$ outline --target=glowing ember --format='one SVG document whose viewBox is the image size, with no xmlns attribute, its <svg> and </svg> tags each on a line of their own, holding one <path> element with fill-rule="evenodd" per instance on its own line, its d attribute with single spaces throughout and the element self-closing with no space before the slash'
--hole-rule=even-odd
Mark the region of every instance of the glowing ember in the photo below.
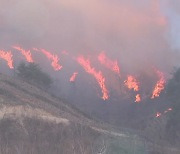
<svg viewBox="0 0 180 154">
<path fill-rule="evenodd" d="M 13 69 L 14 68 L 13 63 L 13 58 L 12 60 L 13 55 L 12 55 L 11 51 L 6 52 L 2 50 L 0 50 L 0 58 L 1 58 L 7 61 L 9 68 Z"/>
<path fill-rule="evenodd" d="M 89 60 L 86 60 L 83 56 L 79 56 L 77 60 L 80 65 L 84 68 L 86 72 L 94 76 L 98 83 L 101 89 L 103 94 L 102 99 L 107 100 L 109 98 L 108 91 L 105 84 L 105 78 L 103 76 L 101 71 L 97 72 L 94 68 L 92 68 Z"/>
<path fill-rule="evenodd" d="M 70 82 L 74 82 L 78 74 L 78 72 L 74 72 L 70 79 Z"/>
<path fill-rule="evenodd" d="M 31 52 L 29 51 L 31 50 L 27 50 L 27 51 L 18 46 L 13 46 L 13 48 L 21 52 L 22 54 L 23 55 L 24 55 L 27 61 L 31 63 L 33 63 L 34 62 L 32 56 Z"/>
<path fill-rule="evenodd" d="M 128 79 L 124 81 L 126 87 L 127 85 L 128 89 L 131 89 L 129 90 L 133 89 L 135 91 L 139 91 L 139 84 L 136 79 L 136 78 L 132 76 L 128 76 Z"/>
<path fill-rule="evenodd" d="M 137 94 L 136 97 L 136 101 L 135 102 L 139 103 L 141 101 L 141 97 L 140 94 Z"/>
<path fill-rule="evenodd" d="M 41 51 L 50 61 L 51 59 L 51 64 L 55 71 L 58 71 L 62 69 L 62 67 L 59 63 L 59 57 L 56 55 L 55 55 L 48 51 L 44 49 L 40 49 L 40 50 L 36 48 L 33 48 L 33 50 L 37 51 Z"/>
<path fill-rule="evenodd" d="M 172 108 L 168 108 L 168 109 L 164 111 L 164 115 L 165 114 L 169 112 L 172 111 Z M 156 116 L 157 118 L 161 116 L 163 114 L 159 112 L 157 112 Z"/>
<path fill-rule="evenodd" d="M 167 109 L 165 112 L 164 110 L 164 114 L 168 113 Z"/>
<path fill-rule="evenodd" d="M 168 112 L 172 111 L 172 108 L 167 109 L 169 110 L 164 111 L 164 113 L 168 113 Z"/>
<path fill-rule="evenodd" d="M 105 54 L 104 52 L 103 52 L 99 54 L 98 59 L 101 64 L 105 66 L 109 69 L 118 74 L 119 76 L 120 74 L 120 69 L 118 65 L 118 62 L 117 61 L 113 61 L 108 58 Z"/>
<path fill-rule="evenodd" d="M 172 111 L 172 108 L 169 108 L 168 111 Z"/>
<path fill-rule="evenodd" d="M 156 118 L 160 117 L 162 114 L 159 112 L 156 113 Z"/>
<path fill-rule="evenodd" d="M 153 93 L 151 99 L 154 99 L 155 97 L 159 97 L 161 92 L 164 90 L 166 81 L 165 82 L 164 74 L 162 72 L 158 71 L 157 72 L 157 73 L 160 79 L 157 83 L 153 91 Z"/>
</svg>

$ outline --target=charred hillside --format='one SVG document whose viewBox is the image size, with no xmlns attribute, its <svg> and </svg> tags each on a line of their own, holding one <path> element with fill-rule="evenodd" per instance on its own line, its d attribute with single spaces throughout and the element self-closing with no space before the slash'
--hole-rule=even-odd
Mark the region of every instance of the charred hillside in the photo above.
<svg viewBox="0 0 180 154">
<path fill-rule="evenodd" d="M 118 131 L 105 124 L 101 124 L 100 122 L 96 122 L 80 113 L 75 109 L 40 89 L 34 86 L 16 78 L 12 78 L 2 74 L 1 73 L 0 82 L 0 150 L 2 154 L 30 153 L 37 154 L 43 153 L 42 154 L 48 153 L 54 154 L 58 153 L 67 154 L 75 153 L 80 154 L 85 154 L 104 153 L 120 153 L 118 152 L 126 153 L 128 150 L 129 154 L 135 150 L 139 153 L 144 153 L 146 146 L 143 146 L 143 140 L 131 133 Z M 136 144 L 135 149 L 130 148 L 131 144 Z M 136 143 L 132 141 L 133 137 L 136 137 Z"/>
<path fill-rule="evenodd" d="M 180 154 L 180 65 L 179 61 L 180 57 L 180 0 L 144 0 L 80 0 L 76 1 L 72 0 L 0 0 L 0 118 L 0 154 L 102 154 Z"/>
<path fill-rule="evenodd" d="M 140 154 L 151 153 L 154 151 L 161 151 L 169 153 L 178 153 L 177 149 L 163 148 L 155 142 L 155 144 L 144 138 L 140 132 L 122 128 L 118 129 L 104 123 L 95 121 L 81 113 L 76 109 L 57 98 L 44 91 L 40 88 L 28 83 L 23 80 L 16 77 L 11 77 L 1 74 L 0 75 L 0 146 L 0 153 L 5 154 L 17 154 L 21 153 L 32 154 L 60 154 L 58 153 L 65 154 L 94 154 L 98 153 L 117 154 L 136 153 Z"/>
</svg>

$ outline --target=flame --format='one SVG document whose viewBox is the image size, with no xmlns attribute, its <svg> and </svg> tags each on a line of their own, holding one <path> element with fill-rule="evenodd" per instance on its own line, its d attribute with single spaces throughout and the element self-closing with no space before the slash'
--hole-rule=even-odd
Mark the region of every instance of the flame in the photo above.
<svg viewBox="0 0 180 154">
<path fill-rule="evenodd" d="M 167 111 L 164 111 L 164 115 L 165 114 L 169 111 L 165 110 Z"/>
<path fill-rule="evenodd" d="M 74 82 L 78 74 L 78 72 L 74 72 L 70 79 L 70 82 Z"/>
<path fill-rule="evenodd" d="M 168 112 L 172 111 L 172 108 L 167 109 L 169 110 L 164 111 L 164 113 L 168 113 Z"/>
<path fill-rule="evenodd" d="M 169 108 L 168 111 L 172 111 L 172 108 Z"/>
<path fill-rule="evenodd" d="M 13 63 L 13 56 L 11 52 L 12 51 L 5 52 L 7 51 L 0 50 L 0 58 L 1 58 L 7 61 L 9 68 L 13 69 L 14 68 Z"/>
<path fill-rule="evenodd" d="M 108 58 L 105 54 L 104 52 L 101 52 L 98 57 L 99 62 L 103 65 L 106 66 L 106 67 L 119 75 L 120 75 L 120 69 L 118 65 L 118 62 L 117 61 L 113 61 Z"/>
<path fill-rule="evenodd" d="M 162 114 L 159 112 L 156 113 L 156 118 L 160 117 Z"/>
<path fill-rule="evenodd" d="M 141 97 L 139 93 L 138 95 L 137 93 L 135 102 L 139 103 L 141 101 Z"/>
<path fill-rule="evenodd" d="M 165 114 L 173 110 L 172 108 L 168 108 L 168 109 L 164 111 L 164 115 Z M 162 117 L 162 113 L 158 112 L 156 114 L 156 118 L 160 117 L 161 115 Z"/>
<path fill-rule="evenodd" d="M 31 50 L 27 50 L 27 51 L 18 46 L 13 46 L 13 48 L 21 52 L 22 54 L 23 55 L 24 55 L 26 59 L 29 63 L 33 63 L 34 62 L 32 56 L 31 52 L 29 51 Z"/>
<path fill-rule="evenodd" d="M 92 68 L 89 60 L 87 58 L 87 60 L 82 56 L 81 56 L 77 58 L 78 63 L 84 68 L 86 72 L 94 76 L 98 83 L 101 89 L 103 95 L 102 98 L 103 100 L 107 100 L 109 98 L 108 91 L 105 84 L 105 78 L 103 76 L 101 71 L 97 72 L 94 68 Z"/>
<path fill-rule="evenodd" d="M 33 50 L 37 51 L 41 51 L 48 59 L 52 61 L 51 64 L 55 71 L 58 71 L 62 69 L 62 67 L 59 63 L 59 57 L 57 55 L 53 54 L 50 52 L 44 49 L 40 49 L 40 50 L 36 48 L 33 48 Z"/>
<path fill-rule="evenodd" d="M 135 91 L 139 91 L 139 84 L 136 79 L 136 78 L 130 75 L 129 75 L 127 80 L 124 81 L 126 87 L 127 85 L 128 89 L 131 89 L 129 90 L 133 89 Z"/>
<path fill-rule="evenodd" d="M 164 90 L 166 81 L 165 80 L 164 74 L 162 72 L 158 71 L 157 72 L 157 73 L 159 77 L 160 78 L 155 87 L 153 91 L 153 93 L 151 99 L 154 99 L 155 97 L 159 97 L 161 92 Z"/>
</svg>

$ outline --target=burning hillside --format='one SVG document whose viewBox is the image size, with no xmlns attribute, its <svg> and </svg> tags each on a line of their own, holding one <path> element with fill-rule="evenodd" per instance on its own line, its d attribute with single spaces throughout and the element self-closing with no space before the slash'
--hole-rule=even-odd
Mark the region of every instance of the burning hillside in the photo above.
<svg viewBox="0 0 180 154">
<path fill-rule="evenodd" d="M 113 151 L 111 147 L 117 143 L 117 144 L 121 145 L 121 142 L 129 143 L 134 140 L 133 135 L 124 133 L 114 128 L 107 124 L 101 124 L 85 116 L 73 107 L 65 103 L 43 91 L 34 86 L 20 80 L 9 77 L 5 75 L 1 74 L 0 83 L 0 141 L 1 145 L 0 150 L 2 153 L 6 153 L 5 151 L 16 153 L 20 152 L 30 154 L 32 151 L 34 154 L 45 153 L 50 153 L 54 154 L 58 152 L 57 151 L 63 154 L 72 153 L 76 151 L 78 153 L 82 153 L 81 149 L 86 153 L 91 154 L 92 150 L 96 153 L 100 151 L 107 145 L 106 150 Z M 138 147 L 142 145 L 143 139 L 137 137 L 136 140 L 138 140 Z M 129 146 L 127 146 L 122 148 L 129 151 Z M 10 144 L 6 145 L 7 141 Z M 90 144 L 86 145 L 87 141 Z M 122 141 L 126 139 L 126 142 Z M 81 131 L 79 134 L 79 129 Z M 44 143 L 46 145 L 44 148 Z M 103 142 L 106 140 L 106 143 Z M 76 149 L 73 147 L 76 146 Z M 97 144 L 99 145 L 97 148 Z"/>
<path fill-rule="evenodd" d="M 12 60 L 13 55 L 12 55 L 11 51 L 6 51 L 8 52 L 1 50 L 0 51 L 0 58 L 5 60 L 6 61 L 8 66 L 9 66 L 10 69 L 13 69 L 14 68 L 13 63 L 13 58 Z"/>
<path fill-rule="evenodd" d="M 36 142 L 35 138 L 32 137 L 32 140 L 39 146 L 46 141 L 47 146 L 51 147 L 52 145 L 47 138 L 43 138 L 43 135 L 37 130 L 40 129 L 45 131 L 45 128 L 50 128 L 47 132 L 58 132 L 62 132 L 67 131 L 67 135 L 65 139 L 59 143 L 59 139 L 63 136 L 59 135 L 58 137 L 56 133 L 56 141 L 61 148 L 59 149 L 55 148 L 56 150 L 60 150 L 64 149 L 66 151 L 68 148 L 70 151 L 74 149 L 63 147 L 62 143 L 66 142 L 70 144 L 75 146 L 77 144 L 69 141 L 72 140 L 69 138 L 71 133 L 77 133 L 78 130 L 84 128 L 80 133 L 84 133 L 83 137 L 81 136 L 75 135 L 76 141 L 82 142 L 80 146 L 86 146 L 82 143 L 85 143 L 84 136 L 86 134 L 89 143 L 100 142 L 105 142 L 100 139 L 106 140 L 106 144 L 110 147 L 114 145 L 108 138 L 109 136 L 115 142 L 120 145 L 125 139 L 127 144 L 133 140 L 138 141 L 138 147 L 141 146 L 144 141 L 143 139 L 133 135 L 131 136 L 132 132 L 135 133 L 139 133 L 134 130 L 127 130 L 131 132 L 127 134 L 125 133 L 119 132 L 117 128 L 112 128 L 107 124 L 102 125 L 90 119 L 83 115 L 77 110 L 65 103 L 60 101 L 59 99 L 41 90 L 36 87 L 16 78 L 12 78 L 1 74 L 0 85 L 0 98 L 1 103 L 0 108 L 0 128 L 3 127 L 4 123 L 10 121 L 11 125 L 10 125 L 16 133 L 21 134 L 21 138 L 16 138 L 16 143 L 12 141 L 13 145 L 25 145 L 21 143 L 22 137 L 25 139 L 23 143 L 28 143 L 29 147 L 32 148 L 34 153 L 38 153 L 36 147 L 29 143 L 29 138 L 27 134 L 33 135 L 30 130 L 33 129 L 33 132 L 38 134 L 37 138 L 42 142 Z M 88 60 L 85 60 L 84 57 L 79 57 L 78 61 L 86 71 L 94 77 L 97 81 L 101 81 L 96 78 L 96 72 L 98 77 L 102 74 L 97 72 L 91 66 Z M 135 92 L 139 91 L 139 88 L 135 88 L 136 83 L 138 83 L 135 78 L 129 78 L 129 80 L 127 79 L 125 83 L 129 82 L 129 89 L 131 89 Z M 154 116 L 159 119 L 163 117 L 174 109 L 169 108 L 162 112 L 157 112 Z M 139 102 L 141 98 L 138 93 L 136 97 L 136 102 Z M 55 137 L 53 134 L 47 134 L 50 139 Z M 92 144 L 94 150 L 102 150 Z M 89 145 L 83 149 L 89 152 Z M 127 147 L 122 147 L 124 149 L 132 150 L 128 145 Z M 4 140 L 0 139 L 1 145 L 5 144 Z M 21 151 L 27 150 L 26 146 L 22 147 Z M 0 136 L 4 135 L 1 128 L 0 130 Z M 74 72 L 72 78 L 74 78 L 78 73 Z M 7 148 L 10 150 L 15 150 L 11 146 Z M 91 138 L 93 133 L 97 138 Z M 167 148 L 166 151 L 170 152 L 172 150 Z M 7 127 L 6 131 L 8 134 L 9 127 Z M 78 147 L 76 150 L 77 151 L 81 150 Z M 9 141 L 12 139 L 8 138 L 6 139 Z M 72 82 L 76 82 L 76 80 L 72 80 Z M 152 143 L 148 143 L 149 147 Z M 92 134 L 89 137 L 88 133 Z M 61 129 L 65 127 L 64 131 Z M 113 150 L 108 148 L 107 148 L 107 150 Z M 46 148 L 46 153 L 48 150 Z M 55 151 L 50 151 L 53 153 Z M 76 146 L 79 147 L 79 144 Z"/>
<path fill-rule="evenodd" d="M 110 96 L 108 91 L 111 90 L 107 87 L 111 85 L 108 85 L 108 77 L 104 76 L 102 71 L 97 71 L 95 67 L 92 67 L 89 59 L 85 59 L 83 56 L 79 56 L 78 58 L 77 56 L 77 63 L 79 63 L 84 69 L 87 73 L 93 75 L 96 80 L 101 90 L 102 94 L 102 99 L 105 100 L 109 99 L 112 96 Z M 64 67 L 59 63 L 60 59 L 59 55 L 55 55 L 48 51 L 44 49 L 40 49 L 34 48 L 27 50 L 27 51 L 22 48 L 17 46 L 13 46 L 13 48 L 20 52 L 23 56 L 25 56 L 27 62 L 30 63 L 34 63 L 32 62 L 38 63 L 38 61 L 33 60 L 32 56 L 36 57 L 36 52 L 42 52 L 47 58 L 47 59 L 51 61 L 51 65 L 55 71 L 59 71 Z M 104 53 L 100 53 L 98 57 L 97 58 L 100 64 L 101 64 L 107 68 L 106 72 L 108 70 L 112 71 L 116 76 L 116 73 L 119 77 L 119 80 L 123 80 L 120 76 L 120 68 L 117 60 L 113 61 L 110 60 Z M 141 81 L 136 81 L 139 80 L 135 77 L 131 75 L 122 74 L 122 77 L 127 75 L 127 79 L 124 79 L 124 87 L 126 87 L 130 90 L 132 90 L 136 93 L 136 97 L 135 102 L 140 102 L 141 100 L 141 94 L 139 93 Z M 152 92 L 149 92 L 149 94 L 153 93 L 152 94 L 151 98 L 154 99 L 155 97 L 159 97 L 164 88 L 165 84 L 166 83 L 164 73 L 158 70 L 154 72 L 156 73 L 159 80 L 155 83 L 155 87 L 152 87 Z M 12 51 L 6 52 L 2 50 L 1 49 L 0 58 L 6 61 L 9 68 L 13 69 L 13 61 L 15 61 L 15 59 L 13 59 L 13 55 L 16 51 L 14 50 L 12 54 Z M 72 76 L 69 78 L 70 82 L 75 82 L 75 80 L 78 74 L 81 75 L 80 73 L 74 72 Z M 75 57 L 70 57 L 71 61 Z M 117 85 L 118 83 L 120 87 L 121 86 L 118 82 L 117 80 Z M 63 70 L 66 70 L 65 66 Z"/>
<path fill-rule="evenodd" d="M 28 127 L 23 125 L 28 119 L 32 119 L 36 121 L 44 121 L 55 126 L 63 125 L 62 129 L 70 126 L 72 121 L 80 128 L 82 121 L 86 121 L 85 129 L 89 129 L 96 128 L 92 131 L 108 134 L 111 132 L 98 127 L 89 127 L 89 123 L 94 122 L 87 118 L 83 117 L 81 122 L 79 119 L 80 114 L 70 107 L 60 104 L 56 97 L 61 98 L 85 113 L 89 116 L 119 127 L 141 130 L 144 136 L 158 137 L 159 140 L 153 139 L 159 143 L 165 143 L 161 140 L 167 140 L 169 133 L 166 134 L 166 129 L 175 133 L 171 136 L 178 136 L 180 132 L 172 131 L 176 129 L 180 130 L 177 119 L 179 118 L 179 76 L 172 72 L 178 70 L 180 57 L 179 34 L 180 25 L 179 0 L 148 0 L 144 1 L 140 0 L 80 0 L 76 1 L 72 0 L 24 0 L 6 1 L 0 0 L 0 73 L 13 77 L 7 81 L 2 75 L 0 94 L 7 96 L 7 103 L 0 107 L 0 118 L 6 116 L 5 111 L 9 115 L 8 118 L 15 120 L 21 119 L 20 124 L 16 127 L 24 129 L 25 134 Z M 86 145 L 71 138 L 71 143 L 65 142 L 64 145 L 71 147 L 71 151 L 62 152 L 62 151 L 55 152 L 68 154 L 75 153 L 81 154 L 98 153 L 112 153 L 111 150 L 104 151 L 108 146 L 103 137 L 102 145 L 96 144 L 102 148 L 98 151 L 85 152 L 83 149 L 88 145 L 93 146 L 86 135 L 88 141 Z M 67 128 L 66 133 L 71 137 L 73 136 Z M 118 149 L 115 153 L 120 153 L 118 143 L 117 145 Z M 15 101 L 15 107 L 12 107 L 12 101 Z M 43 146 L 35 149 L 40 149 L 46 145 L 45 141 Z M 27 84 L 23 90 L 22 89 L 23 84 Z M 35 153 L 32 148 L 29 153 Z M 50 94 L 42 93 L 43 90 Z M 60 109 L 67 109 L 68 111 L 63 111 Z M 0 125 L 0 131 L 4 129 Z M 28 153 L 25 151 L 16 153 Z M 44 94 L 38 96 L 39 92 Z M 8 141 L 6 145 L 11 144 Z M 20 148 L 14 147 L 15 150 Z M 0 136 L 0 140 L 4 137 Z"/>
</svg>

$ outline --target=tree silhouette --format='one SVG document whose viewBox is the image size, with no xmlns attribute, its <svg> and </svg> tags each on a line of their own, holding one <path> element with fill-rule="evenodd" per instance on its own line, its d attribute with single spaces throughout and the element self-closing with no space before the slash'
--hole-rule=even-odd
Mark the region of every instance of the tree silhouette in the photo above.
<svg viewBox="0 0 180 154">
<path fill-rule="evenodd" d="M 40 65 L 38 65 L 34 63 L 29 63 L 27 64 L 23 62 L 21 63 L 20 63 L 17 69 L 18 72 L 17 73 L 18 77 L 22 78 L 24 80 L 41 88 L 50 88 L 50 87 L 52 83 L 53 82 L 51 78 L 47 73 L 43 72 L 39 66 Z"/>
</svg>

